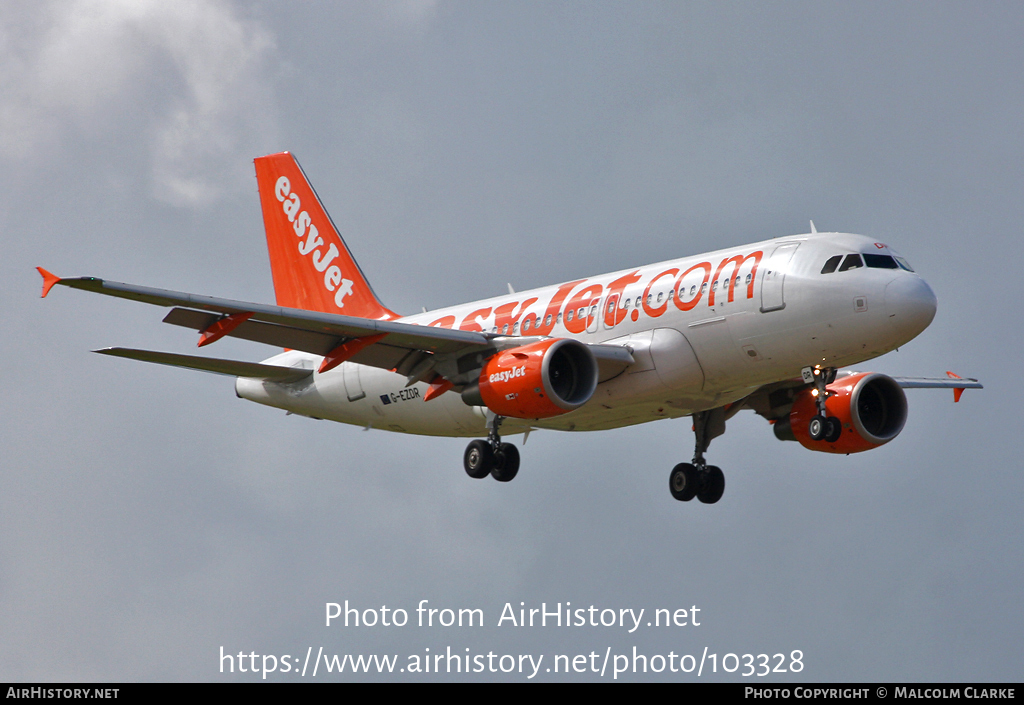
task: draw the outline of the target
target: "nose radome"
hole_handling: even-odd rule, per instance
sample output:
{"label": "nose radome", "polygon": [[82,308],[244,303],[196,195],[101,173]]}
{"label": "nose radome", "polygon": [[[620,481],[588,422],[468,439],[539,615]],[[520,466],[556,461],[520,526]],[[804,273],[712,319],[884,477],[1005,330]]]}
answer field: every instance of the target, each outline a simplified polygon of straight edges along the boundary
{"label": "nose radome", "polygon": [[925,330],[934,318],[937,306],[937,301],[933,291],[923,279],[913,275],[900,275],[886,286],[884,297],[886,310],[889,317],[890,324],[896,327],[902,337],[908,341]]}

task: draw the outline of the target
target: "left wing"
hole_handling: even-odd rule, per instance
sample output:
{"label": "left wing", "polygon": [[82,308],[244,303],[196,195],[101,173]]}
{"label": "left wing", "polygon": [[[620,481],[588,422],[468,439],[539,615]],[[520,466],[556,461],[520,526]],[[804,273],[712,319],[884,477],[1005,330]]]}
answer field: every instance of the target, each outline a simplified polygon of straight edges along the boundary
{"label": "left wing", "polygon": [[[39,267],[44,280],[43,297],[56,285],[172,308],[163,321],[201,332],[200,347],[228,336],[311,353],[325,358],[319,370],[324,372],[348,360],[361,364],[395,371],[407,377],[409,382],[429,381],[437,375],[450,379],[475,368],[499,350],[533,342],[537,338],[513,338],[487,333],[418,325],[388,320],[379,320],[230,300],[109,281],[93,277],[61,278]],[[615,376],[635,361],[624,347],[613,345],[589,345],[599,365],[600,382]]]}
{"label": "left wing", "polygon": [[202,334],[200,345],[210,344],[225,335],[326,356],[321,372],[348,360],[385,369],[393,369],[408,376],[414,371],[426,374],[431,366],[426,364],[435,355],[465,355],[495,349],[488,334],[325,313],[224,299],[108,281],[93,277],[59,278],[39,268],[44,278],[44,296],[56,285],[162,306],[175,307],[164,320],[169,323],[196,329]]}

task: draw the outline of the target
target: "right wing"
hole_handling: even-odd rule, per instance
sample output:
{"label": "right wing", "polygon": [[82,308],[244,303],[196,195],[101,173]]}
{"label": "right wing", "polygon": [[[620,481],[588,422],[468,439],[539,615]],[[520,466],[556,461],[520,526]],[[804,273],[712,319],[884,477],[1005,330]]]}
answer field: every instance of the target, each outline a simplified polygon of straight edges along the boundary
{"label": "right wing", "polygon": [[893,378],[901,388],[948,388],[953,389],[954,401],[958,403],[965,388],[982,389],[983,385],[976,379],[972,378],[963,379],[951,371],[947,371],[947,379],[898,377]]}

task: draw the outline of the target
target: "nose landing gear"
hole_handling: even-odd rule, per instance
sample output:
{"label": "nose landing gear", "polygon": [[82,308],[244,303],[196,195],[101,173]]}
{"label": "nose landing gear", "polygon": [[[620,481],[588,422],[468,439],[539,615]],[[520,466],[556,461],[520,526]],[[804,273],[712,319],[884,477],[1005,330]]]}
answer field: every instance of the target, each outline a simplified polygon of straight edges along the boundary
{"label": "nose landing gear", "polygon": [[475,479],[481,479],[489,475],[499,482],[509,482],[517,475],[520,463],[519,451],[513,444],[501,442],[498,429],[505,418],[497,415],[489,416],[488,425],[489,429],[488,440],[476,439],[469,443],[464,454],[464,469],[469,476]]}
{"label": "nose landing gear", "polygon": [[669,488],[673,497],[680,501],[689,501],[695,497],[702,503],[713,504],[719,501],[724,493],[725,485],[724,475],[720,467],[707,465],[703,455],[713,438],[724,432],[725,416],[723,409],[714,409],[693,414],[694,428],[696,439],[694,458],[691,463],[681,463],[675,466],[670,474]]}

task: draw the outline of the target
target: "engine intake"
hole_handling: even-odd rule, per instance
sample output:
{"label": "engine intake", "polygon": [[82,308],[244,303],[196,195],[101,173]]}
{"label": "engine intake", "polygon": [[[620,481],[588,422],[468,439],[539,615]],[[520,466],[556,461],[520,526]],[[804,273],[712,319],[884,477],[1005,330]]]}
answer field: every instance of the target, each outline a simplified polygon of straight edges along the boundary
{"label": "engine intake", "polygon": [[477,384],[466,388],[462,393],[463,400],[469,405],[484,405],[498,415],[526,419],[537,419],[560,415],[578,408],[591,399],[598,382],[598,365],[588,346],[573,339],[550,339],[503,351],[493,356],[484,364]]}
{"label": "engine intake", "polygon": [[784,439],[791,436],[810,450],[845,454],[869,450],[889,442],[901,432],[907,419],[907,403],[904,391],[891,377],[877,373],[861,373],[838,379],[827,387],[829,393],[826,402],[828,415],[838,417],[842,424],[842,436],[834,443],[812,440],[809,435],[808,424],[818,411],[811,390],[803,390],[795,399],[790,416],[776,431],[777,436]]}

